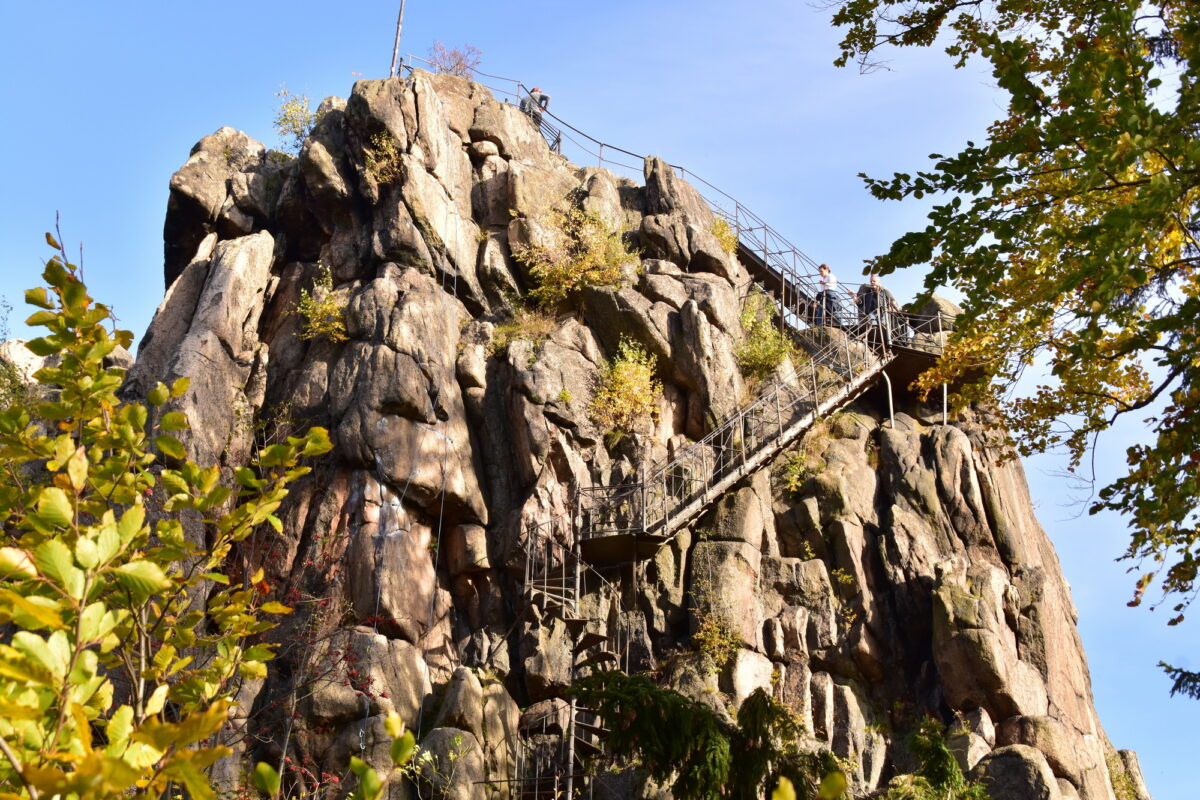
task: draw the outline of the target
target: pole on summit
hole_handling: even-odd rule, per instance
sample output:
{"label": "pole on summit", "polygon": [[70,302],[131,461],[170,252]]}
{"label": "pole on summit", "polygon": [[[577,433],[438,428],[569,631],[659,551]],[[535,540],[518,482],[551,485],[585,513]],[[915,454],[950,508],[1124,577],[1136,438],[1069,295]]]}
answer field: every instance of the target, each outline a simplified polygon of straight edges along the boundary
{"label": "pole on summit", "polygon": [[397,67],[399,48],[405,5],[406,0],[401,0],[396,27],[396,31],[391,64],[389,73],[389,77],[395,77],[397,73]]}

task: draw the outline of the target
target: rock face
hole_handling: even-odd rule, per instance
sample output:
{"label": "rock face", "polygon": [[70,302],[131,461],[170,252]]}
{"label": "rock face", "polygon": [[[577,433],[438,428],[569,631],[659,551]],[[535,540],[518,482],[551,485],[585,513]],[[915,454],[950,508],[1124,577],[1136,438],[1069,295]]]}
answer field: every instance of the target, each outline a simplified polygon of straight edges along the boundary
{"label": "rock face", "polygon": [[[519,741],[535,748],[561,734],[578,632],[525,600],[524,568],[530,548],[568,544],[562,525],[580,488],[619,481],[702,435],[753,395],[736,368],[743,267],[720,246],[709,207],[663,160],[647,159],[644,186],[553,155],[526,116],[463,79],[417,73],[407,80],[359,81],[348,101],[332,100],[298,156],[287,160],[228,127],[202,140],[171,182],[165,233],[167,294],[143,340],[126,391],[140,394],[156,381],[189,375],[192,390],[177,402],[194,424],[189,444],[196,459],[234,467],[254,446],[318,423],[331,429],[337,449],[293,489],[281,513],[285,531],[259,554],[271,584],[298,609],[278,632],[283,647],[244,724],[257,738],[245,758],[293,758],[338,773],[353,755],[386,764],[383,716],[394,709],[420,734],[425,757],[410,784],[391,785],[392,797],[512,797]],[[795,709],[817,745],[851,761],[854,792],[864,796],[901,771],[903,734],[923,713],[953,720],[948,740],[963,766],[993,783],[993,800],[1068,796],[1114,800],[1109,764],[1120,764],[1096,716],[1070,595],[1051,545],[1034,518],[1020,466],[1004,460],[975,411],[950,422],[901,396],[894,423],[866,400],[817,426],[799,446],[819,466],[792,492],[779,480],[789,455],[742,482],[639,568],[639,577],[585,581],[579,612],[632,669],[661,666],[664,679],[723,713],[762,687]],[[642,265],[619,286],[593,287],[537,329],[517,307],[532,278],[511,253],[518,244],[537,242],[549,208],[576,202],[641,249]],[[652,432],[613,443],[587,414],[596,374],[626,337],[656,356],[663,395]],[[324,267],[345,310],[346,341],[301,340],[295,306]],[[691,640],[706,615],[721,613],[735,650],[721,670]]]}

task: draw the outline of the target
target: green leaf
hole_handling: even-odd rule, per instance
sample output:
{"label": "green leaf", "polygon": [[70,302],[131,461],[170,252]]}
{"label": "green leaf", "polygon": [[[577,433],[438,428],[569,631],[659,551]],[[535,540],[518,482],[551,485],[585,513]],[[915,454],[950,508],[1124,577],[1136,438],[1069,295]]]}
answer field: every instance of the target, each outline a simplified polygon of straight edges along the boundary
{"label": "green leaf", "polygon": [[772,800],[796,800],[797,796],[792,782],[787,777],[780,777],[777,785],[772,794]]}
{"label": "green leaf", "polygon": [[74,565],[74,558],[65,544],[60,539],[49,539],[38,546],[34,553],[34,560],[42,574],[56,583],[72,597],[76,599],[82,599],[84,573]]}
{"label": "green leaf", "polygon": [[281,779],[279,773],[271,766],[264,762],[258,762],[255,766],[251,777],[253,786],[259,791],[272,798],[279,794]]}
{"label": "green leaf", "polygon": [[116,622],[114,615],[110,612],[104,602],[96,602],[87,606],[79,616],[80,642],[92,642],[104,639],[112,630],[115,626]]}
{"label": "green leaf", "polygon": [[383,785],[382,780],[376,771],[358,758],[351,756],[350,768],[359,779],[359,786],[354,795],[362,800],[376,800],[382,791]]}
{"label": "green leaf", "polygon": [[189,427],[187,416],[181,412],[167,412],[159,421],[159,428],[164,431],[175,431],[184,430]]}
{"label": "green leaf", "polygon": [[36,634],[29,631],[19,631],[12,635],[12,646],[22,654],[57,678],[62,678],[66,676],[69,653],[63,652],[62,647],[52,647],[49,641]]}
{"label": "green leaf", "polygon": [[87,458],[84,447],[80,446],[75,451],[73,455],[67,460],[67,471],[70,482],[76,493],[80,493],[86,485],[89,467]]}
{"label": "green leaf", "polygon": [[43,713],[39,708],[22,704],[19,702],[0,698],[0,718],[7,720],[38,720],[42,718]]}
{"label": "green leaf", "polygon": [[55,685],[56,681],[53,673],[11,646],[0,644],[0,677],[8,678],[21,683],[27,683],[44,687],[51,687]]}
{"label": "green leaf", "polygon": [[105,752],[109,755],[118,757],[123,754],[133,730],[133,708],[127,705],[122,705],[111,715],[106,728],[106,735],[109,742]]}
{"label": "green leaf", "polygon": [[159,407],[166,403],[169,398],[169,390],[163,383],[159,382],[147,393],[147,403],[153,407]]}
{"label": "green leaf", "polygon": [[27,341],[25,344],[26,349],[41,357],[46,357],[54,354],[58,352],[62,349],[62,343],[55,337],[40,337]]}
{"label": "green leaf", "polygon": [[332,449],[332,443],[329,437],[328,430],[322,427],[316,426],[310,429],[305,439],[305,446],[302,454],[305,456],[313,456],[322,455],[328,452]]}
{"label": "green leaf", "polygon": [[274,614],[288,614],[292,612],[293,608],[276,601],[269,601],[261,605],[259,609],[265,613]]}
{"label": "green leaf", "polygon": [[405,731],[402,736],[394,739],[390,746],[390,754],[393,764],[398,767],[407,764],[411,758],[415,750],[416,745],[414,734],[410,731]]}
{"label": "green leaf", "polygon": [[187,454],[186,450],[180,441],[172,436],[166,434],[155,437],[154,442],[155,446],[160,452],[169,457],[178,461],[183,461],[187,459]]}
{"label": "green leaf", "polygon": [[45,239],[47,243],[50,247],[60,251],[62,250],[62,246],[51,233],[47,231],[45,234]]}
{"label": "green leaf", "polygon": [[85,569],[92,569],[99,563],[100,555],[99,549],[95,541],[85,537],[81,537],[76,543],[75,556],[75,562]]}
{"label": "green leaf", "polygon": [[160,684],[146,701],[144,709],[145,713],[152,716],[160,713],[164,707],[170,688],[168,684]]}
{"label": "green leaf", "polygon": [[145,519],[145,508],[140,505],[135,505],[127,509],[118,524],[117,529],[122,543],[128,545],[141,532]]}
{"label": "green leaf", "polygon": [[60,611],[61,605],[52,599],[33,595],[27,597],[4,587],[0,592],[0,604],[6,605],[11,614],[11,618],[17,625],[26,629],[46,628],[50,630],[57,630],[65,627]]}
{"label": "green leaf", "polygon": [[58,319],[58,314],[53,311],[47,310],[42,310],[30,315],[25,321],[26,325],[32,327],[46,324]]}
{"label": "green leaf", "polygon": [[28,551],[13,547],[0,547],[0,580],[14,578],[21,579],[34,577],[37,573],[33,562]]}
{"label": "green leaf", "polygon": [[38,502],[38,514],[44,521],[59,527],[70,527],[73,520],[74,511],[71,501],[63,490],[57,487],[49,487],[41,491]]}
{"label": "green leaf", "polygon": [[121,565],[114,570],[117,581],[124,587],[133,593],[140,603],[151,595],[166,588],[169,584],[167,577],[158,565],[146,560],[136,560]]}
{"label": "green leaf", "polygon": [[183,396],[187,391],[190,385],[190,378],[186,377],[180,377],[173,382],[170,391],[170,396],[173,398],[177,398]]}
{"label": "green leaf", "polygon": [[54,305],[49,298],[49,295],[45,287],[38,287],[38,288],[27,290],[24,294],[24,299],[27,304],[39,307],[45,309],[54,309]]}
{"label": "green leaf", "polygon": [[847,787],[847,778],[843,772],[834,770],[823,777],[818,790],[818,800],[837,800],[845,794]]}

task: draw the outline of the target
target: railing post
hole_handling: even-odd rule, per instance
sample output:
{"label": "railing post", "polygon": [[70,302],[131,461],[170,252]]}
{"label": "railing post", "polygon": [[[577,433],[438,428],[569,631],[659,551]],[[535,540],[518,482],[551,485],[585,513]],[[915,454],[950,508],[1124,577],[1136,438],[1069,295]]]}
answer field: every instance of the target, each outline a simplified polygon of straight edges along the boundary
{"label": "railing post", "polygon": [[744,412],[739,412],[738,417],[739,442],[742,460],[743,467],[746,462],[746,417]]}
{"label": "railing post", "polygon": [[646,533],[647,529],[647,486],[645,466],[644,461],[640,468],[641,476],[641,480],[640,484],[641,490],[641,498],[640,523],[641,533]]}
{"label": "railing post", "polygon": [[782,413],[781,409],[780,402],[781,385],[777,385],[775,392],[775,404],[777,415],[777,422],[778,436],[782,441],[783,431]]}

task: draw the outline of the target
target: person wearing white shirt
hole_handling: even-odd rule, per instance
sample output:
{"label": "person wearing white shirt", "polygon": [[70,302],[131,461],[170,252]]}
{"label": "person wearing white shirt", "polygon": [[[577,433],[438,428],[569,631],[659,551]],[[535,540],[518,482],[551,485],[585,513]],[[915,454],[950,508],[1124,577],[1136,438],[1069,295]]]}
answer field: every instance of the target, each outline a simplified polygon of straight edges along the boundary
{"label": "person wearing white shirt", "polygon": [[817,292],[814,319],[815,326],[822,326],[836,320],[836,311],[837,305],[835,294],[838,287],[838,280],[827,264],[821,264],[818,269],[821,290]]}

